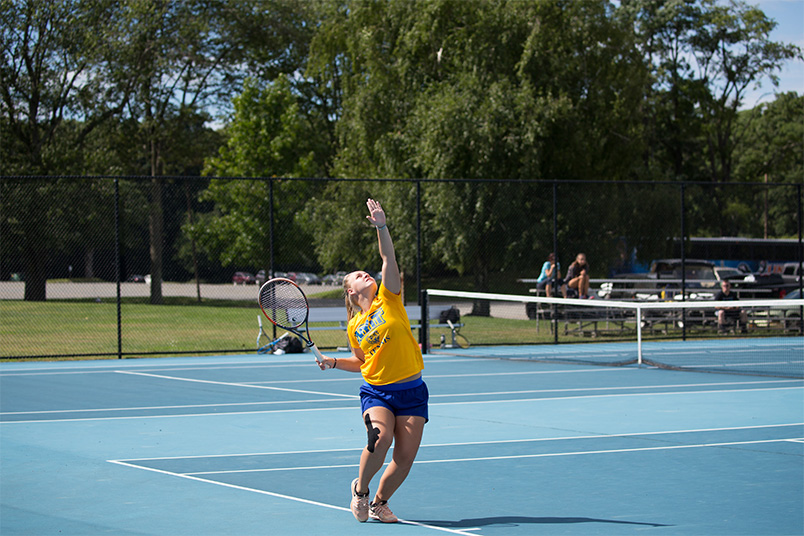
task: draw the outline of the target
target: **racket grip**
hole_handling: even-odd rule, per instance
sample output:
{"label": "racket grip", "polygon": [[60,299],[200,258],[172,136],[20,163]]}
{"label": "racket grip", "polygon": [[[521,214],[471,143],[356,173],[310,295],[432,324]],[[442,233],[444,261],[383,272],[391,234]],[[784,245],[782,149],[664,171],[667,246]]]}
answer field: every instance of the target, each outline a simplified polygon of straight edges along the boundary
{"label": "racket grip", "polygon": [[320,365],[324,362],[324,357],[317,348],[314,344],[310,347],[315,357],[316,362]]}

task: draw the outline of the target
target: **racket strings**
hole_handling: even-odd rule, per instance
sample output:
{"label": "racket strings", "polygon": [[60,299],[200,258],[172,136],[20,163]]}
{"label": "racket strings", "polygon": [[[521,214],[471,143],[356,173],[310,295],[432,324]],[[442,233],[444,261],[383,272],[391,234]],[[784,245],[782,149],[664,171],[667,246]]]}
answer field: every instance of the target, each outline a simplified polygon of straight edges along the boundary
{"label": "racket strings", "polygon": [[276,280],[265,284],[259,293],[259,303],[264,312],[276,324],[283,327],[295,328],[299,326],[306,320],[308,308],[307,300],[303,293],[295,284],[288,280]]}

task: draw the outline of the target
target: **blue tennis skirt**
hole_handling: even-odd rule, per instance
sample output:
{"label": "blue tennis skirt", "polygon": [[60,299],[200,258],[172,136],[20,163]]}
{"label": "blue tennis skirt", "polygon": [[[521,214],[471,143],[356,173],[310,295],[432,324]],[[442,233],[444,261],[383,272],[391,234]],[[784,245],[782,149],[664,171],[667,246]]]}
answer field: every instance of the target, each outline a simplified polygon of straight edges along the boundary
{"label": "blue tennis skirt", "polygon": [[423,379],[419,378],[411,381],[378,386],[364,382],[360,389],[361,405],[363,414],[371,407],[379,406],[387,408],[396,416],[419,416],[429,420],[428,406],[429,394],[427,387]]}

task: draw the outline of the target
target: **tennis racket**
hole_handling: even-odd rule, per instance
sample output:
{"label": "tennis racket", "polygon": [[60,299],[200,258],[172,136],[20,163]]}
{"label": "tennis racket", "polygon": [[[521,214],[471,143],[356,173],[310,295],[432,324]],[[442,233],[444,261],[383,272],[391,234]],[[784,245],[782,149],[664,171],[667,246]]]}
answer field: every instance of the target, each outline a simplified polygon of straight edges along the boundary
{"label": "tennis racket", "polygon": [[284,338],[290,335],[290,333],[286,332],[274,340],[271,341],[266,344],[261,345],[262,336],[270,340],[270,336],[264,331],[260,316],[258,315],[259,332],[257,338],[257,353],[262,354],[271,353],[274,349],[278,342]]}
{"label": "tennis racket", "polygon": [[[259,290],[258,302],[265,316],[275,325],[300,337],[313,352],[316,360],[320,365],[323,361],[323,357],[315,346],[309,335],[308,319],[309,315],[309,305],[303,290],[294,282],[285,278],[274,278],[265,282]],[[301,329],[304,325],[303,334]]]}
{"label": "tennis racket", "polygon": [[447,318],[447,322],[451,329],[452,333],[452,348],[459,347],[465,349],[470,347],[470,344],[467,338],[459,333],[459,329]]}

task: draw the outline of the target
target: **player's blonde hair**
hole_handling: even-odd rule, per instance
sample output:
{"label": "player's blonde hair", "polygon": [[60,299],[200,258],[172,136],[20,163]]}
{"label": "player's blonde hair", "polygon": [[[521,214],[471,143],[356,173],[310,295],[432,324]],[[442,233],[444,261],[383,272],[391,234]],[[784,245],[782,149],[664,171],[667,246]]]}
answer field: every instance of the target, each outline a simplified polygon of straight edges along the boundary
{"label": "player's blonde hair", "polygon": [[345,305],[347,312],[347,322],[351,320],[356,313],[360,309],[354,298],[353,299],[348,292],[350,285],[347,280],[350,274],[348,274],[343,281],[343,289],[344,293]]}

